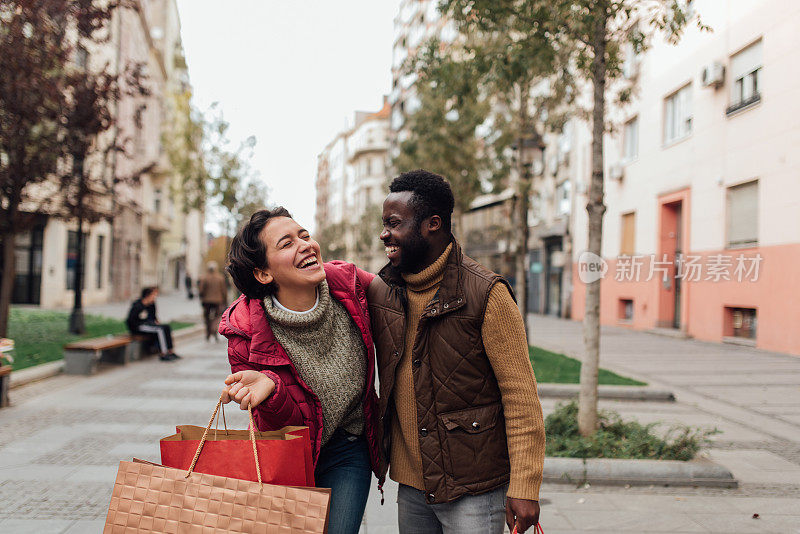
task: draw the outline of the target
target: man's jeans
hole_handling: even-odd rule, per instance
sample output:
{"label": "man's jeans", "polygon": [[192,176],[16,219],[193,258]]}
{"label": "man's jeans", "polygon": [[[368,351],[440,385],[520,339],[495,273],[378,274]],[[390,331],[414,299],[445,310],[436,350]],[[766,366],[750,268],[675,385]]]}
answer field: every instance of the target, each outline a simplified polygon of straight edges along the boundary
{"label": "man's jeans", "polygon": [[465,495],[451,503],[427,504],[424,493],[412,487],[400,484],[398,496],[398,521],[400,534],[465,534],[470,533],[502,534],[505,527],[505,496],[509,486],[505,485],[489,492],[478,495]]}
{"label": "man's jeans", "polygon": [[328,533],[333,534],[358,534],[367,501],[372,474],[367,442],[363,436],[355,436],[339,429],[321,449],[315,472],[315,479],[317,487],[333,489],[329,518]]}

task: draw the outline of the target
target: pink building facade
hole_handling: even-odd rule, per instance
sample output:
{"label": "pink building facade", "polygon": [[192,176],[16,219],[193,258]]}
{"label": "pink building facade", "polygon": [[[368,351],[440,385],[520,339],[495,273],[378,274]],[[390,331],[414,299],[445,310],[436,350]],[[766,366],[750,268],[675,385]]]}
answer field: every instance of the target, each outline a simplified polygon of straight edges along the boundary
{"label": "pink building facade", "polygon": [[[638,98],[631,106],[617,110],[618,132],[606,139],[606,206],[602,255],[609,268],[601,282],[601,323],[645,330],[662,329],[702,340],[742,344],[800,356],[800,301],[797,286],[800,270],[800,86],[800,64],[795,57],[800,46],[800,6],[771,0],[745,2],[704,0],[692,3],[714,32],[688,31],[677,47],[658,42],[632,65],[628,78],[638,86]],[[587,244],[587,217],[584,209],[576,209],[570,225],[574,236],[572,318],[582,319],[586,307],[581,255]],[[585,206],[585,182],[575,203]]]}

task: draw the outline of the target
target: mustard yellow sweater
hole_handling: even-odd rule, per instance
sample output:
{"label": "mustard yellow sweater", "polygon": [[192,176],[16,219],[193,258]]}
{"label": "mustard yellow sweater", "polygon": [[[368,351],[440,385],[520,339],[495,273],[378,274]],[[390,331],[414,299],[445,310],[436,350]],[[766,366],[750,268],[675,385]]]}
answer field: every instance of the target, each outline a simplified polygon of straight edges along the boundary
{"label": "mustard yellow sweater", "polygon": [[[490,293],[482,329],[484,346],[499,385],[505,417],[511,470],[510,483],[507,495],[513,498],[538,500],[544,460],[545,436],[541,405],[538,397],[535,377],[528,355],[526,335],[521,315],[507,288],[502,284],[496,284]],[[408,303],[406,320],[405,349],[396,371],[396,381],[393,394],[396,408],[392,424],[392,444],[390,454],[390,479],[423,490],[422,462],[417,429],[417,418],[411,361],[411,351],[422,311],[433,297],[443,277],[445,266],[452,248],[452,244],[432,265],[419,273],[404,276],[407,286]]]}

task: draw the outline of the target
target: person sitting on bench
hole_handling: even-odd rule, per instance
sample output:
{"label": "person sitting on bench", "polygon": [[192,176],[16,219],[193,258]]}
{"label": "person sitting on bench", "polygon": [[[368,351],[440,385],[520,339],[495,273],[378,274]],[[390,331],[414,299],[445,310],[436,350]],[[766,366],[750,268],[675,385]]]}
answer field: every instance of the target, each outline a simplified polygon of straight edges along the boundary
{"label": "person sitting on bench", "polygon": [[162,324],[157,320],[155,302],[158,292],[158,287],[145,287],[141,293],[141,298],[132,303],[126,322],[128,328],[132,334],[145,335],[158,342],[161,361],[172,361],[180,358],[173,350],[173,343],[170,325]]}

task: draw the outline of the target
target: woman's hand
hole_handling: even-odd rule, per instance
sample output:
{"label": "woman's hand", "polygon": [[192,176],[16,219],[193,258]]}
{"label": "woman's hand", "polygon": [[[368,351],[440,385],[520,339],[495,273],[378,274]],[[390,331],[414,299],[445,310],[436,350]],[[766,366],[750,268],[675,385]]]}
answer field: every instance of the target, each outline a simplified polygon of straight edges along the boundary
{"label": "woman's hand", "polygon": [[227,403],[234,400],[240,404],[240,409],[254,408],[269,397],[275,389],[276,385],[274,381],[265,375],[257,371],[251,370],[237,372],[228,376],[225,380],[226,387],[223,389],[222,402]]}

